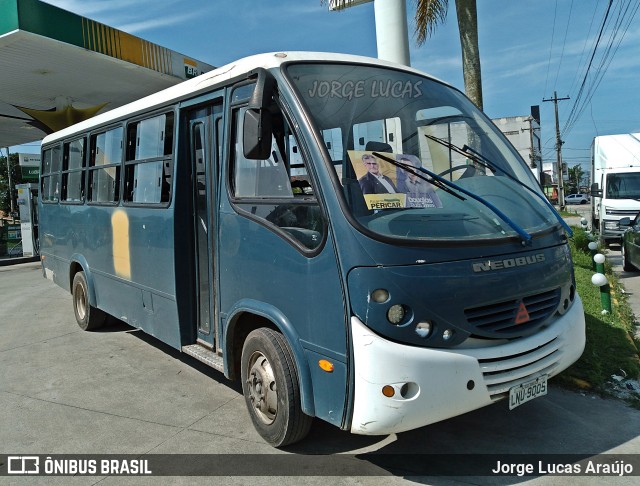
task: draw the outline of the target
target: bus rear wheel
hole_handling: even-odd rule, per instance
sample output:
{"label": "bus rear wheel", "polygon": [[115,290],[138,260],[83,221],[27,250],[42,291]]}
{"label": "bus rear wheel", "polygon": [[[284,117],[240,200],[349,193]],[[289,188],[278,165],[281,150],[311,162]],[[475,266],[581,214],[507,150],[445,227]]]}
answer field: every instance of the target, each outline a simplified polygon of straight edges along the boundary
{"label": "bus rear wheel", "polygon": [[300,392],[297,372],[292,354],[282,334],[268,328],[259,328],[250,333],[244,343],[241,361],[241,372],[243,392],[248,410],[255,428],[265,441],[275,447],[282,447],[302,440],[308,433],[313,419],[302,412],[300,401]]}
{"label": "bus rear wheel", "polygon": [[101,310],[90,305],[89,298],[88,287],[84,272],[81,271],[75,274],[72,285],[72,293],[74,313],[77,322],[80,328],[86,331],[90,331],[95,330],[103,326],[107,315]]}

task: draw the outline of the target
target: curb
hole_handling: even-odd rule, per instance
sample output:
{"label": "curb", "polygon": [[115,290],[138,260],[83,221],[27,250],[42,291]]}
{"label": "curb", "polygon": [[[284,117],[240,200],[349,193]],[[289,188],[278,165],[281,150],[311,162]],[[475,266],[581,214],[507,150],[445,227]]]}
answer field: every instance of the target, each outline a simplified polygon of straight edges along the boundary
{"label": "curb", "polygon": [[0,267],[25,263],[35,262],[39,261],[39,256],[32,257],[0,257]]}

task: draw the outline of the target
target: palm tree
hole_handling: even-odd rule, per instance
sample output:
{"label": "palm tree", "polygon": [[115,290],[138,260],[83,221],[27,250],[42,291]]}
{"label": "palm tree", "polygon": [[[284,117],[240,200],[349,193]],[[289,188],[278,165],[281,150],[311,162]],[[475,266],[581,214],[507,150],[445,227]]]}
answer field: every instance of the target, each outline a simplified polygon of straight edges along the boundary
{"label": "palm tree", "polygon": [[[462,61],[465,92],[470,99],[481,109],[483,108],[481,69],[478,42],[477,13],[476,0],[455,0],[456,11],[462,52]],[[416,0],[416,11],[415,18],[416,26],[415,33],[418,46],[422,45],[435,30],[436,26],[446,20],[449,4],[448,0]],[[336,9],[347,8],[354,0],[332,0]]]}
{"label": "palm tree", "polygon": [[[483,108],[481,70],[479,50],[476,0],[455,0],[456,11],[459,31],[462,53],[462,62],[465,92],[470,99],[481,109]],[[417,0],[415,20],[416,24],[416,35],[418,45],[422,45],[435,30],[436,26],[446,20],[449,4],[448,0]]]}

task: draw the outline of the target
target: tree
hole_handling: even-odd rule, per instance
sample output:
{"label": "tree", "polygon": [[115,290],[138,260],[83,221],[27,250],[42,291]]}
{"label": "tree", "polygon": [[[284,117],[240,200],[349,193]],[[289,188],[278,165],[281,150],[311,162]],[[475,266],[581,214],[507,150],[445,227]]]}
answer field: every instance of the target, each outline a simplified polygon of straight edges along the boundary
{"label": "tree", "polygon": [[11,205],[10,202],[10,197],[14,197],[14,209],[17,209],[14,191],[16,184],[22,183],[22,175],[19,166],[19,158],[17,153],[13,153],[9,155],[9,165],[11,172],[11,194],[9,190],[9,179],[8,177],[6,156],[0,156],[0,212],[9,213]]}
{"label": "tree", "polygon": [[580,193],[580,183],[584,176],[584,172],[582,166],[578,164],[573,167],[568,169],[569,182],[569,186],[572,193]]}
{"label": "tree", "polygon": [[[479,108],[483,109],[481,70],[478,39],[477,13],[476,0],[455,0],[457,18],[462,52],[462,63],[465,91],[467,95]],[[438,24],[446,20],[449,4],[448,0],[417,0],[415,20],[417,41],[418,45],[422,45],[433,33]]]}
{"label": "tree", "polygon": [[[462,52],[462,62],[465,93],[478,108],[483,109],[481,70],[478,39],[477,11],[476,0],[455,0],[457,19]],[[415,20],[416,26],[415,30],[417,45],[423,45],[427,38],[431,36],[438,24],[442,23],[446,20],[449,4],[449,0],[416,0],[416,6]],[[338,10],[349,6],[354,0],[334,0],[334,5]]]}

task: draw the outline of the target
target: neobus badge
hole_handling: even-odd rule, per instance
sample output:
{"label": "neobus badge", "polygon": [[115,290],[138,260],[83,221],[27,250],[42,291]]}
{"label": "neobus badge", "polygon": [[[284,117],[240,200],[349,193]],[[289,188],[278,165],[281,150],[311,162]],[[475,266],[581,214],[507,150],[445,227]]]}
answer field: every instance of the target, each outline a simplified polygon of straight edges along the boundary
{"label": "neobus badge", "polygon": [[479,272],[497,270],[540,263],[545,261],[545,255],[542,253],[536,255],[493,261],[490,260],[485,262],[473,264],[473,272]]}

